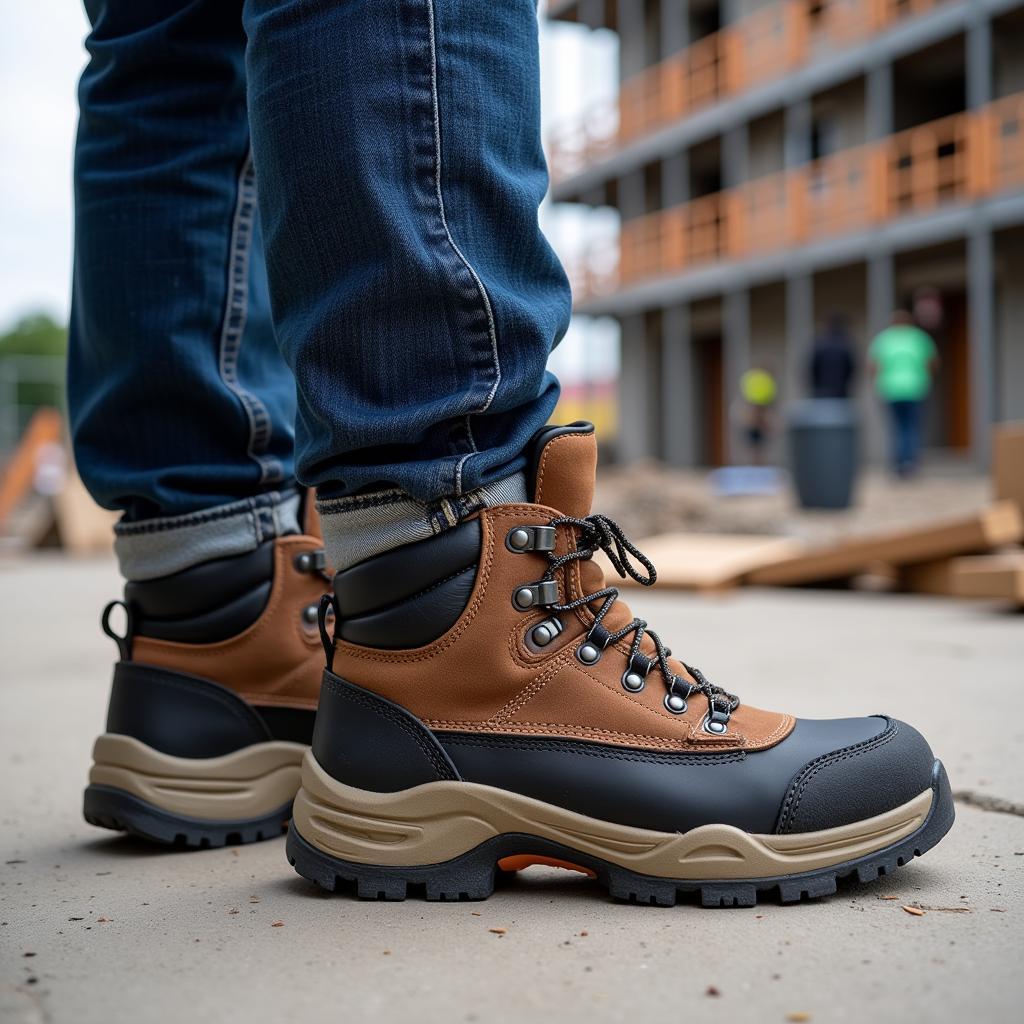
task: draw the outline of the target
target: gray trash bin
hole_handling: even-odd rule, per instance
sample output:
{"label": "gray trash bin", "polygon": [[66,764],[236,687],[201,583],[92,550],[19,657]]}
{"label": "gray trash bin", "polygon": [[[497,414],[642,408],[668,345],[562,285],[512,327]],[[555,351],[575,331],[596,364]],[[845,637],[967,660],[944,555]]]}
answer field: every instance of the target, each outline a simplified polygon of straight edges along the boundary
{"label": "gray trash bin", "polygon": [[791,403],[787,417],[791,468],[794,484],[801,507],[810,508],[843,509],[850,506],[858,459],[858,424],[854,403],[841,399],[809,399]]}

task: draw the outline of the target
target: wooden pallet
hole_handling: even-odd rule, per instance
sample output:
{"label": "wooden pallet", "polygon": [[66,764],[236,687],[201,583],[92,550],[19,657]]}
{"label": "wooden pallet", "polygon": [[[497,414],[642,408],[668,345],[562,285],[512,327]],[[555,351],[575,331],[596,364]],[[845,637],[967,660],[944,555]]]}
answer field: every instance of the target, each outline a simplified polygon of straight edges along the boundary
{"label": "wooden pallet", "polygon": [[[799,543],[790,539],[761,535],[733,535],[672,533],[641,540],[637,545],[656,565],[658,585],[667,588],[703,591],[727,589],[738,584],[751,570],[792,557],[803,549]],[[620,580],[608,561],[600,556],[607,581],[616,586],[638,586],[632,579]]]}
{"label": "wooden pallet", "polygon": [[997,425],[993,430],[992,457],[992,476],[996,500],[1012,500],[1024,511],[1024,422],[1015,422]]}
{"label": "wooden pallet", "polygon": [[844,541],[822,550],[812,551],[755,569],[745,575],[745,581],[755,585],[800,585],[847,579],[860,574],[877,564],[901,567],[964,555],[989,552],[1001,546],[1019,543],[1024,535],[1024,515],[1015,501],[1001,501],[974,515],[923,527]]}
{"label": "wooden pallet", "polygon": [[983,556],[964,557],[953,560],[951,566],[951,591],[956,597],[983,598],[1008,602],[1019,607],[1024,607],[1024,551],[1015,551]]}

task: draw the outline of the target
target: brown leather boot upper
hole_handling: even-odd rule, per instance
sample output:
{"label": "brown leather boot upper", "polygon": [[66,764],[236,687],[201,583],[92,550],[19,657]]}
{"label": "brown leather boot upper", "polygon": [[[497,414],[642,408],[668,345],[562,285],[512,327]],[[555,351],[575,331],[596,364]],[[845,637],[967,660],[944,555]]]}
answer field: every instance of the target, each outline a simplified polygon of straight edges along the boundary
{"label": "brown leather boot upper", "polygon": [[[307,611],[315,610],[328,585],[322,573],[302,568],[298,556],[323,549],[320,536],[308,534],[281,537],[274,542],[273,580],[267,603],[257,620],[239,634],[215,643],[185,643],[135,636],[132,646],[132,661],[199,676],[221,684],[255,705],[316,709],[324,663],[315,615]],[[316,528],[316,520],[307,520],[306,529]]]}
{"label": "brown leather boot upper", "polygon": [[[622,683],[629,661],[633,632],[610,644],[594,664],[584,664],[576,654],[602,602],[592,600],[559,615],[564,630],[543,649],[527,642],[532,629],[552,614],[544,608],[518,609],[511,596],[520,587],[540,580],[552,563],[545,552],[511,550],[505,539],[518,526],[543,526],[563,517],[582,519],[590,513],[597,453],[593,432],[555,435],[543,448],[537,466],[534,503],[502,506],[480,510],[481,548],[475,584],[467,606],[455,625],[431,644],[413,649],[383,650],[336,640],[333,672],[403,706],[435,730],[575,738],[616,745],[666,750],[755,750],[770,747],[786,737],[795,725],[793,717],[740,705],[731,713],[726,732],[717,736],[703,727],[710,706],[704,693],[692,693],[685,713],[673,714],[665,705],[667,685],[656,663],[640,692],[629,692]],[[560,604],[567,604],[606,588],[601,568],[589,558],[565,563],[555,572]],[[554,556],[576,550],[581,528],[570,523],[557,524]],[[634,616],[619,597],[601,622],[610,633],[625,627]],[[669,671],[690,683],[697,682],[678,659],[668,658]],[[654,642],[645,634],[640,651],[653,661],[657,655]]]}

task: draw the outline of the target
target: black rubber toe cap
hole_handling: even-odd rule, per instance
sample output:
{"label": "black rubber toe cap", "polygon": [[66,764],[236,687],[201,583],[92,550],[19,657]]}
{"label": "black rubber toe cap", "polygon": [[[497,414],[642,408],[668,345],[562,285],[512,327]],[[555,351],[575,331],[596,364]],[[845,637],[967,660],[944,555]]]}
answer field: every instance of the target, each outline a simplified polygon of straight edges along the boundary
{"label": "black rubber toe cap", "polygon": [[819,755],[804,765],[793,777],[783,801],[776,829],[776,833],[800,833],[836,827],[875,816],[907,802],[930,787],[934,757],[928,743],[915,729],[898,720],[880,717],[860,720],[880,727],[865,738]]}

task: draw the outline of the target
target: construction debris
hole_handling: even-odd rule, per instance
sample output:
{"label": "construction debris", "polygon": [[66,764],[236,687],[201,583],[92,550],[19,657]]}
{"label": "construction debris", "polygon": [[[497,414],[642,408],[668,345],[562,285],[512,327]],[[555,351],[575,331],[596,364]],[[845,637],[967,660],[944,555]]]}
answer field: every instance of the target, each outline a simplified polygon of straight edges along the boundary
{"label": "construction debris", "polygon": [[758,585],[798,585],[848,579],[866,571],[878,563],[894,566],[913,565],[961,555],[989,552],[1001,546],[1019,543],[1024,536],[1024,514],[1014,501],[1002,501],[974,515],[921,528],[844,541],[823,550],[812,551],[755,570],[746,575],[746,582]]}
{"label": "construction debris", "polygon": [[954,559],[950,568],[952,586],[951,593],[957,597],[982,598],[1005,601],[1024,608],[1024,550],[991,555]]}
{"label": "construction debris", "polygon": [[[864,579],[884,588],[934,595],[988,598],[1024,607],[1024,482],[1024,423],[1001,424],[993,432],[992,481],[995,503],[979,511],[897,529],[848,537],[815,545],[785,537],[735,533],[665,532],[638,542],[657,567],[659,584],[671,588],[713,592],[744,584],[771,586],[813,585]],[[606,560],[603,568],[618,586],[635,586],[632,580],[618,580]]]}
{"label": "construction debris", "polygon": [[993,430],[992,459],[992,477],[996,500],[1013,500],[1024,512],[1024,421],[997,425]]}
{"label": "construction debris", "polygon": [[[673,588],[703,591],[723,590],[736,585],[751,571],[799,555],[803,546],[792,539],[754,535],[729,535],[670,533],[641,541],[638,545],[657,567],[659,584]],[[605,558],[602,566],[608,579],[613,579],[616,574]],[[632,580],[627,578],[616,586],[637,586]]]}

